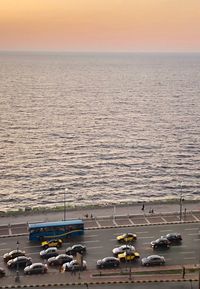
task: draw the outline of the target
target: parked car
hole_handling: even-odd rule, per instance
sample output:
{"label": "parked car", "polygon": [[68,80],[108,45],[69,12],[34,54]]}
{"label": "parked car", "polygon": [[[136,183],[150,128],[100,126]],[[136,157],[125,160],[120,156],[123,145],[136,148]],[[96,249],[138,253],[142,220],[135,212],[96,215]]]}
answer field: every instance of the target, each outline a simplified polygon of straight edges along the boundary
{"label": "parked car", "polygon": [[0,268],[0,278],[5,276],[6,275],[5,271],[1,266]]}
{"label": "parked car", "polygon": [[142,257],[141,264],[144,266],[162,265],[166,264],[165,263],[165,258],[163,256],[155,255],[150,255],[150,256],[143,258]]}
{"label": "parked car", "polygon": [[76,244],[71,247],[68,247],[65,252],[67,255],[76,255],[76,253],[84,254],[86,251],[86,246],[81,244]]}
{"label": "parked car", "polygon": [[13,250],[8,253],[5,253],[3,256],[4,262],[6,262],[6,263],[10,260],[15,258],[19,256],[25,256],[25,251],[19,250]]}
{"label": "parked car", "polygon": [[53,266],[57,266],[65,264],[63,263],[71,262],[73,260],[73,256],[72,255],[60,254],[60,255],[53,257],[49,258],[47,262],[49,264],[47,265]]}
{"label": "parked car", "polygon": [[140,258],[140,254],[138,252],[130,251],[125,251],[125,252],[118,254],[118,258],[120,262],[130,261],[134,261],[139,259]]}
{"label": "parked car", "polygon": [[122,246],[114,248],[112,251],[114,256],[116,256],[121,253],[128,251],[135,251],[135,247],[131,245],[122,245]]}
{"label": "parked car", "polygon": [[24,256],[21,256],[17,257],[8,261],[7,264],[8,268],[19,268],[17,267],[22,268],[26,268],[24,267],[28,266],[32,264],[32,258]]}
{"label": "parked car", "polygon": [[40,263],[33,263],[33,264],[24,268],[24,274],[28,275],[33,274],[37,274],[46,273],[48,270],[48,266],[46,264]]}
{"label": "parked car", "polygon": [[97,261],[96,265],[98,269],[109,268],[114,268],[119,267],[120,263],[119,259],[114,257],[106,257],[100,260],[97,260]]}
{"label": "parked car", "polygon": [[170,243],[170,244],[174,245],[172,244],[180,244],[182,241],[182,237],[180,233],[170,233],[165,236],[165,237]]}
{"label": "parked car", "polygon": [[63,241],[60,239],[54,239],[50,240],[47,240],[42,242],[41,245],[43,249],[46,249],[50,247],[55,247],[60,248],[62,245]]}
{"label": "parked car", "polygon": [[156,240],[151,242],[151,245],[153,249],[168,249],[170,247],[170,243],[167,238],[162,238],[162,237]]}
{"label": "parked car", "polygon": [[116,238],[118,242],[122,242],[122,243],[126,242],[125,243],[129,242],[133,242],[133,241],[137,240],[137,238],[136,234],[130,233],[125,233],[123,234],[116,237],[118,238]]}
{"label": "parked car", "polygon": [[54,257],[58,255],[58,249],[55,247],[51,247],[49,248],[48,248],[44,250],[43,249],[40,253],[40,257],[46,259],[51,258],[49,257]]}
{"label": "parked car", "polygon": [[85,260],[82,261],[82,264],[80,264],[77,260],[73,260],[70,262],[64,263],[62,266],[61,271],[73,271],[86,270],[87,266],[87,264]]}

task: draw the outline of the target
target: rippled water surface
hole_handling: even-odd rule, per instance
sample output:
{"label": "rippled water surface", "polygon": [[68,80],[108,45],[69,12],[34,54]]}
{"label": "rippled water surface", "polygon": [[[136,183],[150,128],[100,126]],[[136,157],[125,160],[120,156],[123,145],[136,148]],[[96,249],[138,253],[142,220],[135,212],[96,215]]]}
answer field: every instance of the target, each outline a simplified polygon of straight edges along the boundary
{"label": "rippled water surface", "polygon": [[200,199],[200,54],[140,54],[98,54],[61,54],[6,54],[0,53],[0,202],[0,211],[16,208],[63,205],[65,188],[69,188],[65,195],[68,206],[75,205],[128,203],[140,201],[177,198],[181,193],[188,199]]}

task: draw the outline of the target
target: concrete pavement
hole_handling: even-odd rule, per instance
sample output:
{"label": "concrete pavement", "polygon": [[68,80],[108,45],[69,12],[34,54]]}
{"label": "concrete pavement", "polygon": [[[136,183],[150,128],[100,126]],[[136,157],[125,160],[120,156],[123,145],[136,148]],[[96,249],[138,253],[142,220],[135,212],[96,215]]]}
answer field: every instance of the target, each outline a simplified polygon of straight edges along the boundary
{"label": "concrete pavement", "polygon": [[[173,213],[180,214],[180,199],[176,203],[162,202],[164,203],[150,202],[144,204],[144,210],[142,210],[143,203],[139,203],[130,205],[112,206],[108,206],[93,208],[83,208],[69,209],[71,210],[66,209],[66,219],[77,218],[83,219],[87,219],[86,216],[90,218],[91,214],[94,218],[117,216],[124,215],[151,215],[150,210],[151,212],[153,208],[153,214],[158,214]],[[63,220],[64,215],[63,211],[56,212],[52,211],[42,212],[39,211],[34,213],[32,212],[25,212],[20,215],[8,216],[0,216],[0,225],[18,223],[30,223],[35,222],[50,221]],[[190,202],[185,200],[182,204],[182,216],[185,212],[188,213],[195,211],[200,211],[200,200]]]}

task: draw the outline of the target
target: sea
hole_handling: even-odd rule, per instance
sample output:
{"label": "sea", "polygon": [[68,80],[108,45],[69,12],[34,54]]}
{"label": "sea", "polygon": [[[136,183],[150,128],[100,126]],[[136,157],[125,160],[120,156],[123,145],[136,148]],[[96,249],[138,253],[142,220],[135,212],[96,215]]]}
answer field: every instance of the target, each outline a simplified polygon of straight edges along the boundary
{"label": "sea", "polygon": [[200,200],[200,54],[195,53],[82,53],[24,52],[0,52],[0,211],[21,210],[28,208],[50,208],[62,206],[65,202],[67,207],[91,206],[96,205],[105,206],[152,201],[170,201],[181,197],[190,200]]}

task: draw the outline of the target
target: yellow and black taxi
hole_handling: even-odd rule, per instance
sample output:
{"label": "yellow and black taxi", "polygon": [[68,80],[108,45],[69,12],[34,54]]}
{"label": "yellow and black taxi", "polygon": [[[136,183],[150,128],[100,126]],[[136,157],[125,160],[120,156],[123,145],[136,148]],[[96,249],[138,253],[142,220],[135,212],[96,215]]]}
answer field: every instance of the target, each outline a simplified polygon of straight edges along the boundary
{"label": "yellow and black taxi", "polygon": [[116,237],[116,238],[119,243],[123,243],[132,242],[136,240],[137,240],[137,238],[136,234],[130,233],[125,233],[123,234]]}
{"label": "yellow and black taxi", "polygon": [[125,251],[125,252],[118,254],[118,258],[120,262],[130,261],[134,261],[140,258],[140,254],[138,252],[134,251],[135,252],[131,251]]}
{"label": "yellow and black taxi", "polygon": [[60,239],[52,239],[50,240],[46,240],[41,243],[42,248],[45,249],[52,247],[55,247],[60,248],[62,245],[63,241]]}

